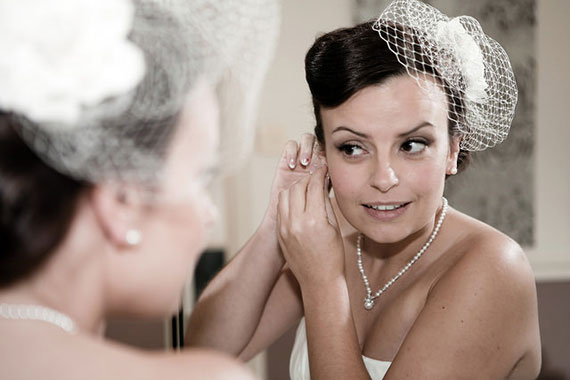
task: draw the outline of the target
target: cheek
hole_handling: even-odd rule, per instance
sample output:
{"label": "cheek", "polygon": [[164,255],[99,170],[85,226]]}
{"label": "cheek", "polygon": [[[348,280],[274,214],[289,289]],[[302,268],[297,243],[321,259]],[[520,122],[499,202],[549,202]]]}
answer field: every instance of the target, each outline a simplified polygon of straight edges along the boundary
{"label": "cheek", "polygon": [[367,175],[365,171],[364,165],[349,164],[340,159],[334,159],[334,158],[328,161],[329,169],[329,173],[336,198],[342,203],[342,200],[353,196],[363,189],[364,186],[367,179]]}
{"label": "cheek", "polygon": [[[400,176],[406,177],[410,180],[414,180],[426,183],[431,183],[438,182],[445,178],[445,174],[446,164],[444,160],[427,160],[423,162],[412,162],[408,164],[403,167],[403,173],[400,174]],[[406,172],[411,174],[413,175],[406,175]]]}
{"label": "cheek", "polygon": [[446,162],[445,158],[437,158],[439,159],[428,160],[421,162],[411,162],[403,166],[397,175],[400,181],[400,186],[408,189],[417,194],[424,194],[424,196],[431,196],[431,194],[440,196],[443,191],[445,183]]}
{"label": "cheek", "polygon": [[154,231],[158,235],[159,242],[172,253],[173,257],[183,261],[194,260],[197,255],[205,248],[207,241],[209,225],[213,219],[213,207],[208,195],[203,192],[189,197],[187,192],[184,198],[163,206],[159,215],[155,215],[153,219],[156,221]]}
{"label": "cheek", "polygon": [[183,212],[178,221],[178,230],[180,239],[185,241],[187,246],[200,250],[204,248],[207,242],[208,231],[215,218],[215,209],[209,196],[204,194],[196,195],[193,199],[187,202],[175,212]]}

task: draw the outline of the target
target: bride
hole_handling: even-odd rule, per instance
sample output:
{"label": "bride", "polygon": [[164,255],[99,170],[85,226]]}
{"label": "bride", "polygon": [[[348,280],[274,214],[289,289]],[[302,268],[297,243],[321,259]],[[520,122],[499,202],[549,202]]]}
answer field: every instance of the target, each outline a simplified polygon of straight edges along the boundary
{"label": "bride", "polygon": [[477,21],[471,18],[450,19],[435,9],[416,0],[394,0],[376,22],[333,31],[318,38],[306,55],[306,76],[313,99],[316,122],[315,132],[320,154],[311,158],[312,138],[305,136],[299,147],[291,141],[285,149],[272,190],[272,202],[259,229],[203,293],[191,318],[187,340],[191,345],[217,348],[247,360],[268,346],[292,326],[299,323],[290,363],[291,379],[534,379],[538,374],[541,360],[535,284],[531,268],[520,246],[499,231],[454,209],[443,197],[446,178],[466,169],[470,151],[480,151],[504,140],[514,113],[517,91],[509,60],[502,48],[483,33]]}

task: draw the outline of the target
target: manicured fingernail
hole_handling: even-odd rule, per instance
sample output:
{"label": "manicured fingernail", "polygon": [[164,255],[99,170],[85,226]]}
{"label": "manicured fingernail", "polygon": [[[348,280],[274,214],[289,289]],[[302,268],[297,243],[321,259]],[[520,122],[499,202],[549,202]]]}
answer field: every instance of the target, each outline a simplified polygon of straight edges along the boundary
{"label": "manicured fingernail", "polygon": [[302,159],[301,162],[301,163],[303,166],[307,166],[309,164],[310,160],[308,157],[306,157]]}
{"label": "manicured fingernail", "polygon": [[289,162],[289,167],[292,169],[296,168],[295,167],[295,159],[291,159]]}

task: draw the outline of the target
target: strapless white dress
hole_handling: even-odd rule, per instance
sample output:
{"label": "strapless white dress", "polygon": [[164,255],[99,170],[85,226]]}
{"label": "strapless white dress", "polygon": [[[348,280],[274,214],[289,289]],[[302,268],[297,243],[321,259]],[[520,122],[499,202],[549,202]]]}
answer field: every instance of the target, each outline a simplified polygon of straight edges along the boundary
{"label": "strapless white dress", "polygon": [[[297,329],[295,341],[291,354],[289,370],[291,380],[310,380],[309,361],[306,333],[305,319],[303,317]],[[373,380],[382,380],[391,365],[391,362],[378,360],[362,356],[365,365],[369,374]]]}

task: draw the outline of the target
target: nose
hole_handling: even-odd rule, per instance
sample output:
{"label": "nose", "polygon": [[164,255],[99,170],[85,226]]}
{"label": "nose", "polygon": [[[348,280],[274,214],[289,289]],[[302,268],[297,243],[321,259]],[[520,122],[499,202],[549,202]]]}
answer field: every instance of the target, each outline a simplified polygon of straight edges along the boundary
{"label": "nose", "polygon": [[385,193],[395,186],[399,185],[399,180],[393,167],[389,160],[384,159],[378,162],[373,171],[371,178],[371,183],[373,187],[379,190],[383,193]]}

